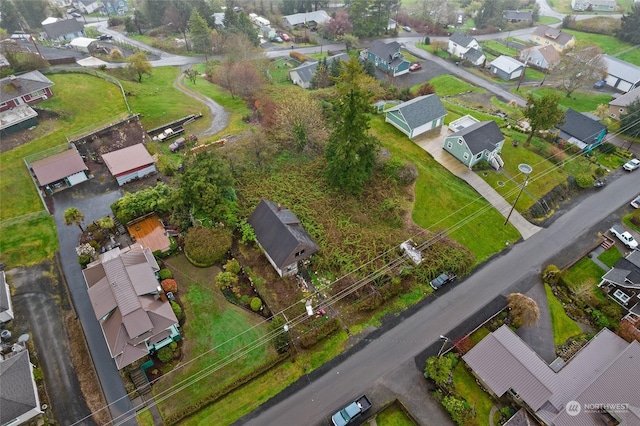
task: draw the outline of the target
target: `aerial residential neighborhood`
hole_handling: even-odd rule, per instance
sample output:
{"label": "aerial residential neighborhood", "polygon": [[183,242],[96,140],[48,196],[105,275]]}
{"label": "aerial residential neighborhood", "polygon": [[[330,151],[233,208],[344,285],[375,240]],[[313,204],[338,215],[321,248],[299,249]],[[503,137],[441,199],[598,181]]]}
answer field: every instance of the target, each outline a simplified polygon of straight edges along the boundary
{"label": "aerial residential neighborhood", "polygon": [[0,425],[403,425],[515,426],[640,425],[640,81],[640,5],[619,0],[432,2],[355,0],[347,3],[231,0],[2,0],[0,12]]}

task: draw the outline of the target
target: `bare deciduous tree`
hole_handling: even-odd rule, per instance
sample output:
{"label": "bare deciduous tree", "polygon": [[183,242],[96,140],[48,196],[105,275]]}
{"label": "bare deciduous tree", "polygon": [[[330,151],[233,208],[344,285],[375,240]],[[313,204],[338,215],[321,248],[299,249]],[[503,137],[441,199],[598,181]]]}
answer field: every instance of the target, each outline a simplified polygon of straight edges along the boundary
{"label": "bare deciduous tree", "polygon": [[555,70],[560,79],[558,88],[566,93],[566,97],[570,97],[575,90],[592,85],[593,83],[606,77],[608,67],[605,61],[602,57],[602,52],[600,48],[596,46],[590,46],[573,50],[564,54]]}

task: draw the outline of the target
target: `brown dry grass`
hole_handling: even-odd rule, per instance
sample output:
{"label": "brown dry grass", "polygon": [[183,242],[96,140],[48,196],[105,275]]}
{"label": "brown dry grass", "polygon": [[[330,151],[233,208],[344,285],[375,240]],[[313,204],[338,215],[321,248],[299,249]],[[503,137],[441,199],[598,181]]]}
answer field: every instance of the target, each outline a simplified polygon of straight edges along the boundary
{"label": "brown dry grass", "polygon": [[85,337],[79,320],[70,312],[66,317],[66,323],[69,335],[69,340],[71,356],[77,374],[81,389],[83,395],[94,420],[98,424],[105,424],[109,423],[111,419],[99,383],[86,343]]}

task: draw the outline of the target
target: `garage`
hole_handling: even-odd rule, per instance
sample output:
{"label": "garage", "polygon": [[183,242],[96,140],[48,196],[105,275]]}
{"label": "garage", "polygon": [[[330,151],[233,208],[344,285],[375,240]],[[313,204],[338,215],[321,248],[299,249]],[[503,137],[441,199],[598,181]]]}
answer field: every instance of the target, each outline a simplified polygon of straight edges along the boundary
{"label": "garage", "polygon": [[607,86],[614,88],[624,93],[629,91],[636,87],[640,87],[640,67],[610,56],[608,55],[601,55],[607,65],[608,77],[607,75],[606,82]]}
{"label": "garage", "polygon": [[59,190],[73,186],[88,180],[87,173],[88,169],[75,146],[71,144],[70,148],[60,153],[31,162],[29,166],[38,185],[44,192],[45,194],[49,195]]}
{"label": "garage", "polygon": [[119,185],[121,186],[128,182],[156,173],[157,169],[154,160],[142,143],[101,155],[103,160],[110,172],[116,179]]}

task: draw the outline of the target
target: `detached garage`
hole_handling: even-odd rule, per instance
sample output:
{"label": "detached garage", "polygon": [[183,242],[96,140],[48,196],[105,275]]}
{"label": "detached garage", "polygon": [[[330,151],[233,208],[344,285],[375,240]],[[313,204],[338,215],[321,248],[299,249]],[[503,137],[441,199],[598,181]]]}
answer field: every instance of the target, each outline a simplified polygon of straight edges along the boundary
{"label": "detached garage", "polygon": [[30,164],[30,168],[34,175],[39,187],[43,189],[49,195],[58,190],[73,186],[88,180],[87,171],[88,169],[74,145],[73,145],[72,148],[61,153],[35,161]]}
{"label": "detached garage", "polygon": [[602,55],[602,57],[608,65],[608,75],[606,78],[606,85],[616,89],[624,93],[628,92],[636,87],[640,87],[640,67],[610,56],[608,55]]}
{"label": "detached garage", "polygon": [[157,172],[156,166],[154,160],[148,152],[143,144],[138,144],[102,155],[102,158],[110,172],[116,179],[119,185],[121,186],[130,181],[144,177]]}

